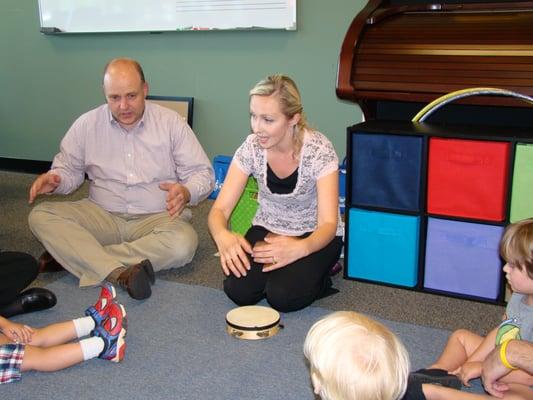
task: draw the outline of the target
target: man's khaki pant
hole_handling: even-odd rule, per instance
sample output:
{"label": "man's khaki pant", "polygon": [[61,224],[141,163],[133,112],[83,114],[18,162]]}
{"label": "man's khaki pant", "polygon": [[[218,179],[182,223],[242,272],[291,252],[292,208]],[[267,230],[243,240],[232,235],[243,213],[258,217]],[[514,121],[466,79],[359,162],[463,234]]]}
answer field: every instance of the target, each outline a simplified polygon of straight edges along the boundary
{"label": "man's khaki pant", "polygon": [[170,217],[167,212],[142,215],[114,214],[108,212],[88,199],[72,202],[44,202],[34,207],[29,216],[30,229],[52,256],[66,269],[80,279],[80,286],[89,286],[99,284],[115,269],[122,266],[130,266],[149,258],[155,271],[182,266],[191,261],[198,246],[198,237],[190,223],[190,210],[186,209],[180,217]]}

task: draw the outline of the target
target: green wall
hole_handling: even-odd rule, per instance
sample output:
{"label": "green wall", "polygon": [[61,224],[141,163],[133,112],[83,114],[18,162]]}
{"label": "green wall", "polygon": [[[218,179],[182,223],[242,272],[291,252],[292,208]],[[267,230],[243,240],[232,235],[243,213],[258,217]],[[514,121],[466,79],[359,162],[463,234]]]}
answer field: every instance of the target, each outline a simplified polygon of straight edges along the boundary
{"label": "green wall", "polygon": [[335,88],[338,53],[346,31],[353,18],[366,2],[362,0],[298,0],[297,31],[229,31],[142,33],[47,35],[39,33],[38,0],[3,0],[0,16],[0,79],[2,90],[0,98],[0,157],[40,160],[51,160],[57,151],[60,140],[74,119],[82,113],[102,103],[101,80],[103,66],[111,58],[125,56],[137,59],[142,64],[153,95],[195,97],[194,129],[210,158],[217,154],[231,154],[249,132],[248,105],[248,90],[260,79],[269,73],[282,72],[294,78],[302,93],[304,108],[312,125],[332,139],[340,158],[345,154],[345,127],[361,120],[361,113],[357,105],[336,99]]}

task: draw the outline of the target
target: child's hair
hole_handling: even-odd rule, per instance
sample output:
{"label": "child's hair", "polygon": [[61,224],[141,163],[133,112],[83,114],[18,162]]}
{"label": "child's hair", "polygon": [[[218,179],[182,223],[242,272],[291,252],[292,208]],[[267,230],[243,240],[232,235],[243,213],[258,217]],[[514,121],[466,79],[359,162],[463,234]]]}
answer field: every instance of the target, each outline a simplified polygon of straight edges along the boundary
{"label": "child's hair", "polygon": [[275,74],[266,77],[260,81],[250,90],[249,95],[267,96],[276,95],[279,101],[281,111],[288,119],[292,118],[295,114],[300,114],[300,119],[294,131],[295,155],[298,155],[302,147],[304,131],[308,126],[305,114],[303,108],[299,91],[295,83],[290,77],[280,74]]}
{"label": "child's hair", "polygon": [[313,381],[319,383],[319,395],[324,400],[396,400],[401,398],[406,390],[410,365],[407,351],[398,338],[385,326],[356,312],[340,311],[331,314],[315,323],[308,332],[304,345],[304,353],[310,364],[310,370]]}
{"label": "child's hair", "polygon": [[531,279],[533,279],[533,218],[528,218],[509,225],[506,228],[500,243],[500,253],[503,259],[508,263],[521,269],[524,268]]}

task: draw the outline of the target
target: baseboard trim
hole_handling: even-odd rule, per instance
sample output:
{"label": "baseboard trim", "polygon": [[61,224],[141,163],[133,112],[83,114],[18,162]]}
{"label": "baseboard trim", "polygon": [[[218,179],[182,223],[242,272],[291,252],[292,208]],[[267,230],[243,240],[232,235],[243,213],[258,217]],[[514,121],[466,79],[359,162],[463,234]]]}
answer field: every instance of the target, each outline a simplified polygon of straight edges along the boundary
{"label": "baseboard trim", "polygon": [[49,170],[51,166],[52,162],[50,161],[28,160],[22,159],[8,158],[0,157],[0,170],[4,170],[14,172],[20,172],[38,174],[43,173]]}

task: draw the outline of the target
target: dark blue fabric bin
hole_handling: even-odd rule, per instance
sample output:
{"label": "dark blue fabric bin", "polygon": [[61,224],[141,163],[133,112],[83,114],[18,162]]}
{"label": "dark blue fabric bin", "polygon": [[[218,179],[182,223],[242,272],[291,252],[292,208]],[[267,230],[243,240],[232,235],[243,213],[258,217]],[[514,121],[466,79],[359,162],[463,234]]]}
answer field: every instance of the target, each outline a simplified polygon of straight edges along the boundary
{"label": "dark blue fabric bin", "polygon": [[352,172],[351,201],[352,205],[380,207],[410,211],[421,211],[420,194],[423,187],[421,180],[423,145],[423,138],[418,136],[404,136],[385,134],[372,134],[355,132],[352,137]]}

